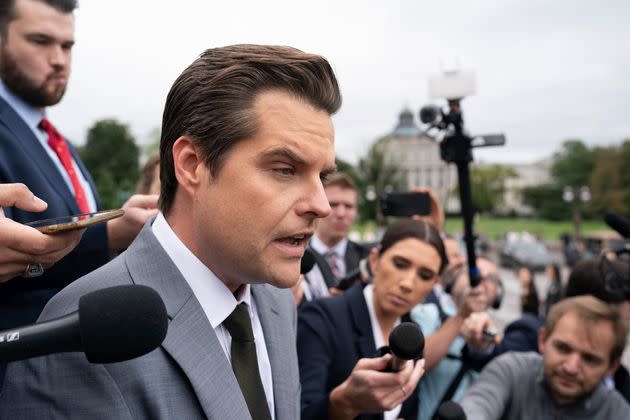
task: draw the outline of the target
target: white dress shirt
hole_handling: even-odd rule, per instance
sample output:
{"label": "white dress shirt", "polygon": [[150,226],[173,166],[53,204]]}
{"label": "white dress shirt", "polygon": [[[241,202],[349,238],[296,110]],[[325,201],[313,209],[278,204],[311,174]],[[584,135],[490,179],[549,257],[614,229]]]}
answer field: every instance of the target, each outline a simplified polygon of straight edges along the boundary
{"label": "white dress shirt", "polygon": [[346,252],[348,243],[348,239],[346,238],[343,239],[333,247],[329,248],[316,234],[312,238],[310,244],[311,247],[320,254],[324,255],[332,251],[337,254],[337,263],[340,277],[344,277],[347,273],[347,269],[345,259]]}
{"label": "white dress shirt", "polygon": [[[368,309],[376,350],[386,345],[380,325],[374,308],[373,297],[373,284],[368,284],[363,291],[364,296]],[[385,420],[393,420],[397,419],[402,407],[402,403],[392,409],[383,413]],[[398,326],[401,322],[399,317],[394,324],[394,327]],[[413,394],[410,398],[417,398]],[[413,393],[413,390],[409,391]]]}
{"label": "white dress shirt", "polygon": [[161,212],[160,212],[153,223],[152,230],[158,241],[172,260],[190,286],[215,332],[229,363],[231,364],[231,336],[222,323],[240,303],[245,302],[251,319],[256,348],[259,371],[272,419],[275,419],[273,384],[270,362],[258,313],[255,300],[251,294],[251,286],[247,284],[238,300],[219,278],[206,266],[184,245],[171,228]]}

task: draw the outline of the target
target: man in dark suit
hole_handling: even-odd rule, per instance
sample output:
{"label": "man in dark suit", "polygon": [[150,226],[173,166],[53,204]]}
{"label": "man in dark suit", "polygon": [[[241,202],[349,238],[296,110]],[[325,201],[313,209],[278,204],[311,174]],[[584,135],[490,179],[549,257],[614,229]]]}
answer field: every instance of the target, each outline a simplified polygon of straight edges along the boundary
{"label": "man in dark suit", "polygon": [[[22,183],[49,205],[42,213],[34,213],[15,208],[4,208],[5,215],[19,223],[74,214],[91,212],[99,210],[99,200],[93,181],[71,144],[61,136],[46,116],[46,108],[59,102],[64,95],[71,67],[71,53],[74,42],[74,11],[77,0],[14,0],[1,2],[0,10],[0,183]],[[20,276],[0,285],[0,330],[34,322],[49,299],[66,285],[107,262],[110,254],[126,248],[148,219],[156,213],[157,196],[134,196],[124,205],[125,215],[121,218],[87,229],[79,245],[66,257],[50,269],[44,267],[44,261],[35,256],[23,268],[26,277],[41,276],[25,280]]]}
{"label": "man in dark suit", "polygon": [[167,335],[161,347],[143,357],[116,364],[90,365],[80,353],[47,356],[9,365],[5,387],[0,400],[0,419],[40,418],[139,419],[261,419],[292,420],[300,417],[300,385],[296,345],[296,309],[289,289],[300,275],[300,260],[319,220],[331,212],[322,182],[335,170],[334,131],[330,116],[341,106],[341,96],[332,68],[324,58],[287,47],[237,45],[207,50],[178,77],[168,95],[163,116],[160,150],[161,191],[158,217],[147,224],[128,250],[106,265],[69,286],[49,301],[41,319],[50,319],[76,310],[79,297],[90,291],[116,284],[143,284],[154,288],[164,300],[170,320]]}
{"label": "man in dark suit", "polygon": [[368,256],[371,247],[359,244],[349,239],[348,234],[357,214],[358,191],[354,181],[347,175],[343,173],[336,173],[327,180],[325,187],[326,194],[332,210],[329,216],[320,221],[315,235],[308,246],[314,252],[316,264],[312,270],[305,275],[305,296],[315,298],[329,295],[331,289],[336,287],[340,279],[358,268],[360,260]]}

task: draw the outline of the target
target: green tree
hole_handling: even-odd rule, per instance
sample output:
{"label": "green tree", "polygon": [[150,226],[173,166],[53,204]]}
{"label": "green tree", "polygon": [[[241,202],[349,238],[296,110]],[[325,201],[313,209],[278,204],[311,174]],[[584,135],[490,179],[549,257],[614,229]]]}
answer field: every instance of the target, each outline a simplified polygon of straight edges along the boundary
{"label": "green tree", "polygon": [[583,186],[588,185],[590,176],[593,169],[595,158],[593,151],[586,146],[581,140],[573,139],[564,141],[559,152],[554,153],[551,171],[555,183],[562,187],[569,186],[575,190]]}
{"label": "green tree", "polygon": [[589,184],[592,197],[590,205],[592,211],[596,214],[602,215],[606,210],[611,210],[619,213],[626,214],[628,210],[625,200],[627,189],[622,180],[622,176],[624,173],[622,147],[611,146],[609,147],[602,147],[594,149],[594,166],[589,179]]}
{"label": "green tree", "polygon": [[106,208],[119,208],[133,192],[138,179],[139,171],[138,163],[139,155],[139,149],[127,126],[113,119],[98,121],[89,129],[85,146],[79,149],[80,156],[95,182],[101,199],[101,207]]}
{"label": "green tree", "polygon": [[471,167],[470,172],[470,177],[472,197],[476,211],[480,213],[495,213],[503,205],[506,188],[506,180],[517,177],[516,171],[512,168],[508,166],[494,164],[481,166],[476,165]]}
{"label": "green tree", "polygon": [[369,148],[367,153],[364,157],[360,159],[356,171],[356,179],[359,192],[359,218],[363,221],[374,220],[381,224],[380,216],[377,217],[377,209],[380,204],[380,198],[386,187],[390,188],[394,191],[401,191],[405,188],[405,184],[397,167],[386,162],[385,156],[377,141]]}
{"label": "green tree", "polygon": [[535,210],[536,216],[544,219],[557,221],[571,219],[571,205],[562,200],[563,187],[552,183],[533,186],[524,188],[521,192],[523,198],[523,202]]}

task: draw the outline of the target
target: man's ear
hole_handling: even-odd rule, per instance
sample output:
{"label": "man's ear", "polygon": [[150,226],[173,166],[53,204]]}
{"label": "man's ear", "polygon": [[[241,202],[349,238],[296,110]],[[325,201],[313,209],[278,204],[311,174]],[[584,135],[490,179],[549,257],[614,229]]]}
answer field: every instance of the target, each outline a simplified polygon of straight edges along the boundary
{"label": "man's ear", "polygon": [[546,336],[544,327],[540,327],[539,331],[538,332],[538,351],[542,354],[544,354],[544,344]]}
{"label": "man's ear", "polygon": [[201,169],[205,167],[197,149],[190,139],[186,136],[180,136],[174,143],[172,149],[175,175],[179,185],[190,196],[194,195],[201,178]]}
{"label": "man's ear", "polygon": [[613,360],[607,373],[607,376],[611,376],[616,372],[619,367],[621,362],[621,358],[619,357],[614,360]]}

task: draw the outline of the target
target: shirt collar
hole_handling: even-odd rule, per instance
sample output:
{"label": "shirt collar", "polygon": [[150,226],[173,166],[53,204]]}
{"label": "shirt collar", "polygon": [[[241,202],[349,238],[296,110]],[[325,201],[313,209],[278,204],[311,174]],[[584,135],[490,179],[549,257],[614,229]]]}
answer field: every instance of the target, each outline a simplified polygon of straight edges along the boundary
{"label": "shirt collar", "polygon": [[172,229],[160,211],[153,223],[152,228],[153,234],[169,256],[191,288],[213,328],[219,326],[232,312],[238,303],[245,302],[248,306],[248,311],[252,312],[251,286],[246,283],[238,300],[222,281],[185,246]]}
{"label": "shirt collar", "polygon": [[30,105],[10,91],[2,79],[0,79],[0,95],[22,119],[34,132],[37,132],[39,124],[45,115],[45,111],[41,112],[36,108]]}
{"label": "shirt collar", "polygon": [[333,251],[341,258],[345,257],[347,247],[348,243],[348,239],[344,237],[341,241],[331,248],[329,247],[315,234],[311,240],[311,247],[320,254],[323,255],[331,251]]}

